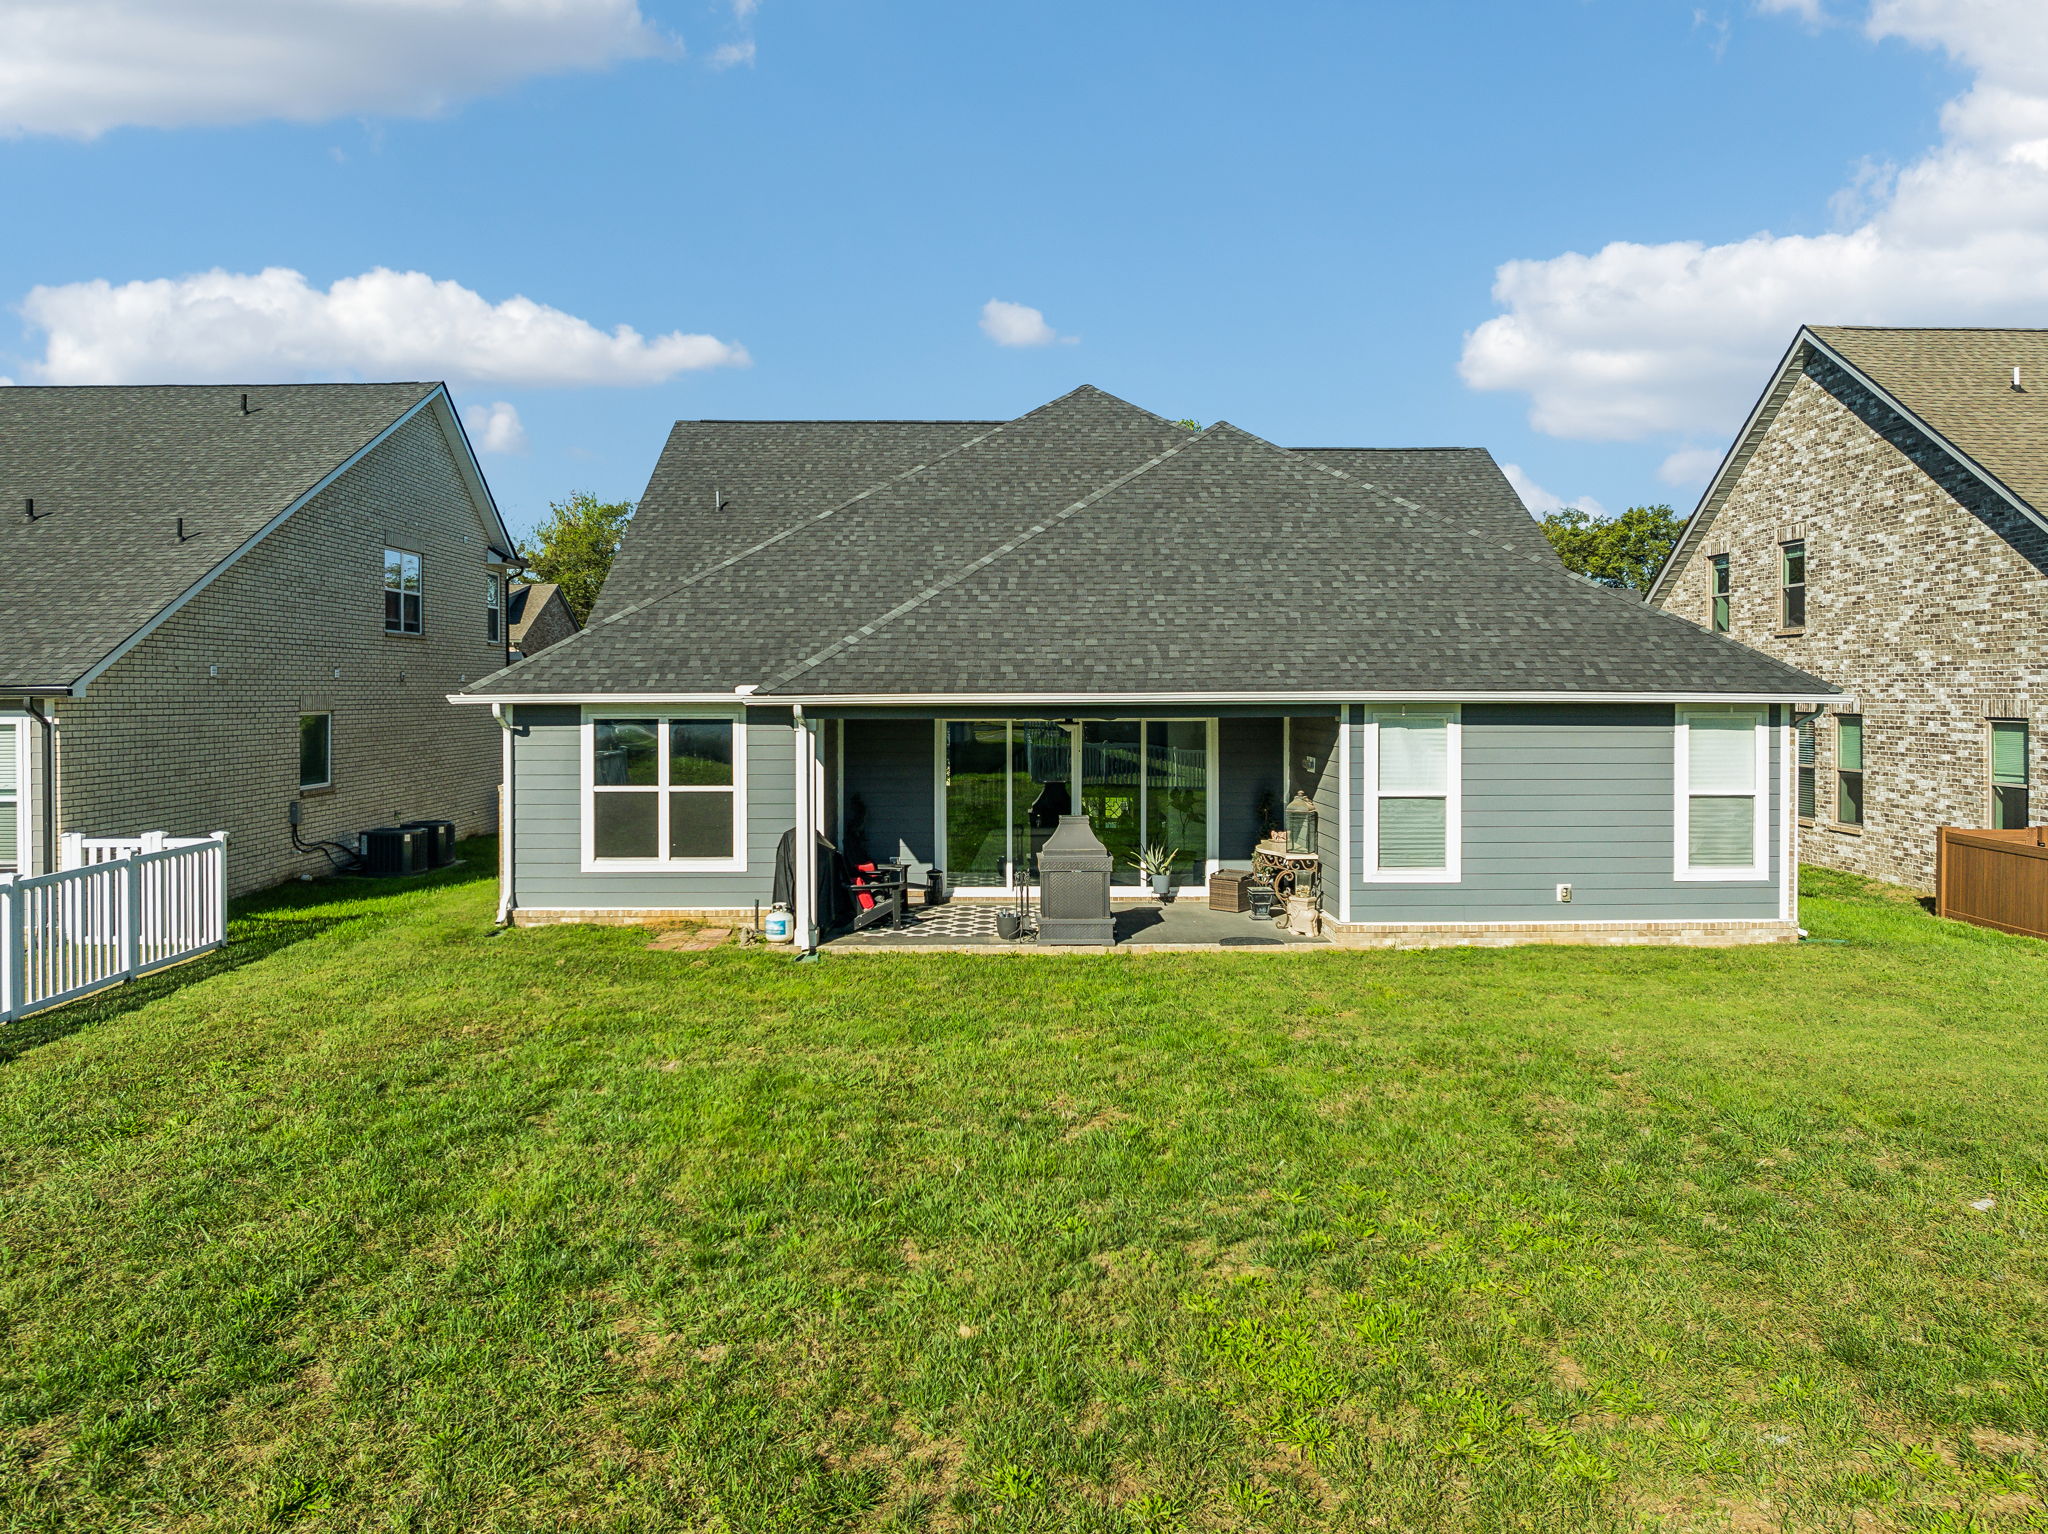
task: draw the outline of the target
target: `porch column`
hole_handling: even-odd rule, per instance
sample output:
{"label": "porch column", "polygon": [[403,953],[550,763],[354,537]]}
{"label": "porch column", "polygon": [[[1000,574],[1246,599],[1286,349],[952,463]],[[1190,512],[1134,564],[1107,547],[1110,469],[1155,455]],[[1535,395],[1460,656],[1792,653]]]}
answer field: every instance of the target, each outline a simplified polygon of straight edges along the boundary
{"label": "porch column", "polygon": [[796,882],[793,918],[795,948],[802,953],[816,950],[819,938],[817,916],[819,769],[818,740],[812,725],[804,718],[801,705],[795,705],[793,713],[793,765],[795,808],[796,854],[793,861]]}

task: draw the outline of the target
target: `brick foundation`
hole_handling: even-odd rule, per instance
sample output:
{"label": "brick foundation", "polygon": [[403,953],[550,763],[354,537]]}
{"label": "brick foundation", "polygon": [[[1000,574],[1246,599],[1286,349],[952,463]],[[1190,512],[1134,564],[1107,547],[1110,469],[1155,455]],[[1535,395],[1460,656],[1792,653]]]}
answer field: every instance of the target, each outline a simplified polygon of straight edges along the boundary
{"label": "brick foundation", "polygon": [[1324,924],[1323,935],[1338,945],[1349,947],[1410,948],[1449,946],[1505,947],[1530,944],[1616,946],[1634,945],[1715,947],[1797,942],[1800,931],[1791,921],[1676,921],[1553,923],[1504,923]]}

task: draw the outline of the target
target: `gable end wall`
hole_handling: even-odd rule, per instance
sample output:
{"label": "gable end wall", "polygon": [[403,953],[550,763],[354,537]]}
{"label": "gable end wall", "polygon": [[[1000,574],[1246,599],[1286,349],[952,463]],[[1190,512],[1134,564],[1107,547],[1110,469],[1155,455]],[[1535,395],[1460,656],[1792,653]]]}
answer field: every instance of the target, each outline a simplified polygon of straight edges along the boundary
{"label": "gable end wall", "polygon": [[[486,638],[485,583],[489,536],[432,412],[421,412],[282,525],[95,681],[82,699],[59,701],[61,830],[113,836],[160,829],[183,835],[228,829],[231,891],[240,893],[329,868],[324,857],[292,849],[286,815],[294,800],[303,805],[302,839],[352,842],[358,831],[408,818],[453,818],[464,836],[494,830],[500,732],[486,709],[451,707],[445,695],[503,665],[503,649]],[[382,555],[388,545],[420,552],[424,571],[424,636],[388,636],[382,629]],[[334,713],[334,788],[302,795],[298,786],[298,719],[314,710]]]}
{"label": "gable end wall", "polygon": [[[2034,723],[2036,821],[2045,798],[2039,745],[2048,721],[2048,692],[2037,682],[2048,665],[2048,631],[2044,631],[2048,536],[1831,361],[1811,356],[1738,481],[1712,518],[1694,531],[1658,598],[1661,605],[1703,626],[1710,625],[1710,555],[1730,554],[1732,637],[1841,686],[1853,695],[1865,718],[1865,824],[1860,833],[1837,824],[1836,732],[1828,718],[1816,729],[1817,816],[1801,835],[1802,860],[1926,890],[1932,888],[1935,827],[1989,824],[1988,717],[2027,717]],[[1778,621],[1780,541],[1802,535],[1807,543],[1807,621],[1803,635],[1781,633]]]}

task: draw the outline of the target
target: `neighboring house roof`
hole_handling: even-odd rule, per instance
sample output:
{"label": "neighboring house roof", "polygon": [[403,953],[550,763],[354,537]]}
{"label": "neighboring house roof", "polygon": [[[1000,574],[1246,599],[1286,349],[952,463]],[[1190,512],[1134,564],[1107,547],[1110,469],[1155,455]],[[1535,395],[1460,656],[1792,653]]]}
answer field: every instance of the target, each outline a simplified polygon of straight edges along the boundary
{"label": "neighboring house roof", "polygon": [[1465,513],[1441,513],[1222,423],[1197,433],[1086,387],[994,428],[706,566],[690,552],[670,569],[669,585],[470,690],[475,697],[688,693],[843,699],[889,696],[1386,693],[1819,696],[1835,690],[1788,665],[1565,572],[1551,554]]}
{"label": "neighboring house roof", "polygon": [[[1648,596],[1653,602],[1690,541],[1706,527],[1736,484],[1812,356],[1821,356],[1837,365],[1934,441],[1961,465],[2038,524],[2048,528],[2048,330],[2026,329],[1805,326],[1799,330],[1665,562]],[[2022,387],[2012,387],[2016,367]]]}
{"label": "neighboring house roof", "polygon": [[[1921,329],[1815,326],[1809,332],[1938,435],[1994,475],[2037,510],[2048,511],[2048,329]],[[2014,368],[2020,369],[2021,389],[2012,388]]]}
{"label": "neighboring house roof", "polygon": [[436,411],[500,547],[510,547],[441,384],[415,382],[339,385],[0,387],[0,691],[60,692],[81,686],[392,430],[423,409]]}
{"label": "neighboring house roof", "polygon": [[534,626],[550,608],[554,609],[551,622],[566,625],[571,632],[578,627],[558,584],[546,582],[515,582],[507,590],[507,630],[510,646],[523,650]]}

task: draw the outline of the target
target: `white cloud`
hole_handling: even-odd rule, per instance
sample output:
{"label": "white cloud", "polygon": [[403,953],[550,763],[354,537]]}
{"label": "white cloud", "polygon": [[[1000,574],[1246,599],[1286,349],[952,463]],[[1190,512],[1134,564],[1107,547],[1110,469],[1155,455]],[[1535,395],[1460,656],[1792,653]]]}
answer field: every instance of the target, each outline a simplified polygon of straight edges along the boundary
{"label": "white cloud", "polygon": [[683,371],[749,363],[745,349],[708,335],[673,332],[648,338],[624,324],[607,333],[581,318],[518,296],[494,303],[455,282],[380,268],[318,290],[296,271],[274,267],[252,275],[220,271],[117,285],[101,280],[32,288],[21,308],[28,325],[44,336],[44,351],[29,371],[41,383],[87,384],[183,381],[282,381],[360,377],[452,379],[474,383],[568,386],[657,384]]}
{"label": "white cloud", "polygon": [[480,452],[498,454],[522,454],[528,450],[528,439],[518,412],[512,404],[501,401],[465,406],[462,412],[464,423],[473,442]]}
{"label": "white cloud", "polygon": [[1721,449],[1695,446],[1675,450],[1663,460],[1658,472],[1660,480],[1665,484],[1676,487],[1691,487],[1703,485],[1720,465],[1724,454]]}
{"label": "white cloud", "polygon": [[[1906,167],[1865,166],[1835,204],[1852,226],[1809,237],[1760,233],[1736,242],[1613,243],[1596,252],[1508,262],[1498,270],[1494,296],[1505,311],[1468,335],[1460,371],[1472,387],[1526,392],[1533,426],[1557,436],[1623,441],[1669,432],[1721,434],[1734,428],[1799,323],[2039,325],[2048,314],[2048,6],[2037,0],[1870,0],[1865,33],[1940,48],[1977,73],[1973,87],[1945,110],[1943,142]],[[1765,0],[1765,7],[1822,19],[1821,7],[1796,0]]]}
{"label": "white cloud", "polygon": [[43,133],[89,138],[120,126],[175,127],[276,119],[311,122],[358,114],[428,115],[531,76],[604,67],[625,59],[680,51],[641,14],[636,0],[0,0],[0,135]]}
{"label": "white cloud", "polygon": [[1502,463],[1502,472],[1533,517],[1541,517],[1569,507],[1587,512],[1598,517],[1605,517],[1607,513],[1601,503],[1589,496],[1581,496],[1568,501],[1539,485],[1518,464]]}
{"label": "white cloud", "polygon": [[979,323],[981,330],[999,345],[1007,347],[1038,347],[1060,342],[1072,344],[1077,338],[1060,336],[1046,321],[1041,310],[1025,305],[992,298],[982,307]]}
{"label": "white cloud", "polygon": [[740,42],[722,45],[713,51],[707,61],[712,68],[722,70],[743,64],[751,66],[755,62],[757,49],[756,44],[751,38]]}

